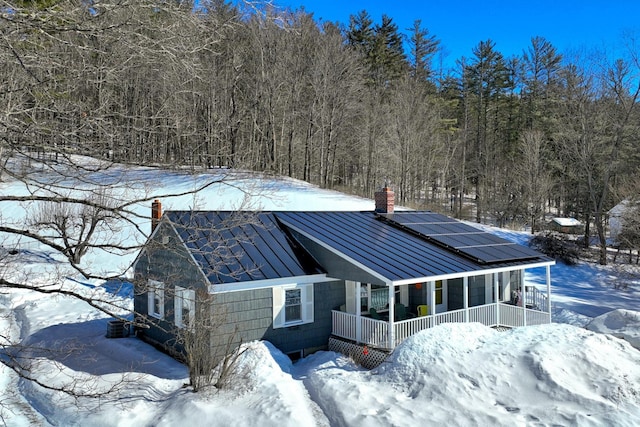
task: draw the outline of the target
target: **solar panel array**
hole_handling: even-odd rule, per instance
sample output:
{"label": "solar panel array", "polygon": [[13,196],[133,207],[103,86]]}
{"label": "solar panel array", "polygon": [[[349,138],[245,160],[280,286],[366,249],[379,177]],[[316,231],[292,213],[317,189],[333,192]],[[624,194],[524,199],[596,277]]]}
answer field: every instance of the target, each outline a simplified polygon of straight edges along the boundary
{"label": "solar panel array", "polygon": [[396,212],[392,214],[379,214],[380,218],[397,227],[407,230],[447,249],[461,254],[483,264],[530,259],[540,257],[539,253],[529,248],[507,240],[495,235],[441,214],[421,211],[423,212]]}

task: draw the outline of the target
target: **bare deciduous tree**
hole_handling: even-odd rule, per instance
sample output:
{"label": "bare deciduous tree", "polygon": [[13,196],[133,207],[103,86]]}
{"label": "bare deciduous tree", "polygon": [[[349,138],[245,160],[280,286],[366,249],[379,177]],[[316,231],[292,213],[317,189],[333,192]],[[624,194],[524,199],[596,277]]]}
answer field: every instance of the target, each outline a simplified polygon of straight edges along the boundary
{"label": "bare deciduous tree", "polygon": [[540,230],[540,223],[544,220],[545,204],[549,198],[552,187],[552,183],[550,172],[547,168],[546,158],[548,155],[548,148],[542,132],[538,131],[528,131],[523,134],[520,144],[520,153],[521,163],[514,165],[515,176],[517,176],[517,183],[522,189],[522,197],[523,209],[530,221],[531,229],[532,234]]}
{"label": "bare deciduous tree", "polygon": [[[177,332],[177,343],[183,346],[185,360],[189,370],[190,385],[194,392],[202,391],[212,386],[221,389],[229,388],[239,376],[237,360],[247,349],[242,347],[242,342],[237,333],[222,334],[225,317],[224,307],[220,305],[215,306],[215,296],[202,291],[195,292],[195,298],[193,299],[194,315],[192,320],[186,320]],[[225,337],[223,342],[213,342],[221,337]]]}

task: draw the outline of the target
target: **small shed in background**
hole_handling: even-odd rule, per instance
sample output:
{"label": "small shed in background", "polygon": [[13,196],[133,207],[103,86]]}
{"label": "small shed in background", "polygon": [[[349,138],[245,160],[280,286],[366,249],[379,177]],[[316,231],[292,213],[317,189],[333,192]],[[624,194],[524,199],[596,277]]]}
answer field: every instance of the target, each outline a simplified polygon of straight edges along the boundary
{"label": "small shed in background", "polygon": [[567,218],[557,217],[553,218],[550,224],[550,228],[554,231],[569,234],[580,234],[584,232],[584,227],[582,223],[578,220],[574,218]]}

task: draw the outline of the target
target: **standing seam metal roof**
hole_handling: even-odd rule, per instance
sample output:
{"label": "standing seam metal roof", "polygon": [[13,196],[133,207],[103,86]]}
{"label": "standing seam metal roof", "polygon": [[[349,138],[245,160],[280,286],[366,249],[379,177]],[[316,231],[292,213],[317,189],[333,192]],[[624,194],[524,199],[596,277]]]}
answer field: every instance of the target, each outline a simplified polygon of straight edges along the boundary
{"label": "standing seam metal roof", "polygon": [[[170,211],[165,213],[211,283],[223,284],[302,276],[320,273],[321,269],[303,249],[297,248],[289,236],[287,228],[291,227],[342,257],[353,260],[378,275],[392,281],[396,281],[477,272],[490,269],[523,266],[553,261],[541,255],[531,259],[481,264],[385,220],[383,216],[372,212],[274,212],[252,213],[248,212]],[[412,210],[412,214],[419,219],[421,212]]]}
{"label": "standing seam metal roof", "polygon": [[[461,260],[453,260],[444,258],[442,253],[431,245],[425,246],[423,241],[377,220],[372,212],[322,213],[278,213],[277,217],[286,224],[290,223],[304,233],[313,237],[335,250],[368,267],[383,276],[395,280],[402,278],[429,276],[449,273],[448,269],[441,267],[446,263],[454,264],[453,268],[457,271],[466,271],[469,267]],[[426,257],[433,260],[427,272],[422,268],[417,268]]]}
{"label": "standing seam metal roof", "polygon": [[[398,281],[411,279],[470,272],[507,267],[515,267],[552,261],[541,254],[538,258],[493,263],[489,265],[479,263],[384,221],[375,212],[279,212],[275,215],[286,226],[293,227],[305,235],[320,242],[334,251],[342,254],[364,265],[392,281]],[[414,211],[412,213],[417,215],[421,213]]]}
{"label": "standing seam metal roof", "polygon": [[278,225],[273,214],[266,213],[191,211],[169,211],[164,214],[173,225],[182,240],[212,284],[232,283],[303,276],[320,272],[318,266],[299,256],[293,249],[285,233]]}

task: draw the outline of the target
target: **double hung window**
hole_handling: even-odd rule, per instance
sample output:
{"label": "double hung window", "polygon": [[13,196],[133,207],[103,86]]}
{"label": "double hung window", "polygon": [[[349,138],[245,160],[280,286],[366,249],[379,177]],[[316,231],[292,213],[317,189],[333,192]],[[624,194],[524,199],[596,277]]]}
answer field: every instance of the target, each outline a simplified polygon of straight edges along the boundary
{"label": "double hung window", "polygon": [[147,293],[148,297],[148,314],[152,316],[160,319],[164,318],[164,308],[165,302],[164,293],[165,291],[163,282],[152,280],[148,280],[148,289]]}
{"label": "double hung window", "polygon": [[273,328],[280,328],[313,322],[313,284],[306,284],[304,285],[286,285],[273,288]]}
{"label": "double hung window", "polygon": [[192,289],[187,289],[177,286],[175,287],[174,308],[174,320],[176,327],[185,328],[193,327],[195,318],[195,291]]}

